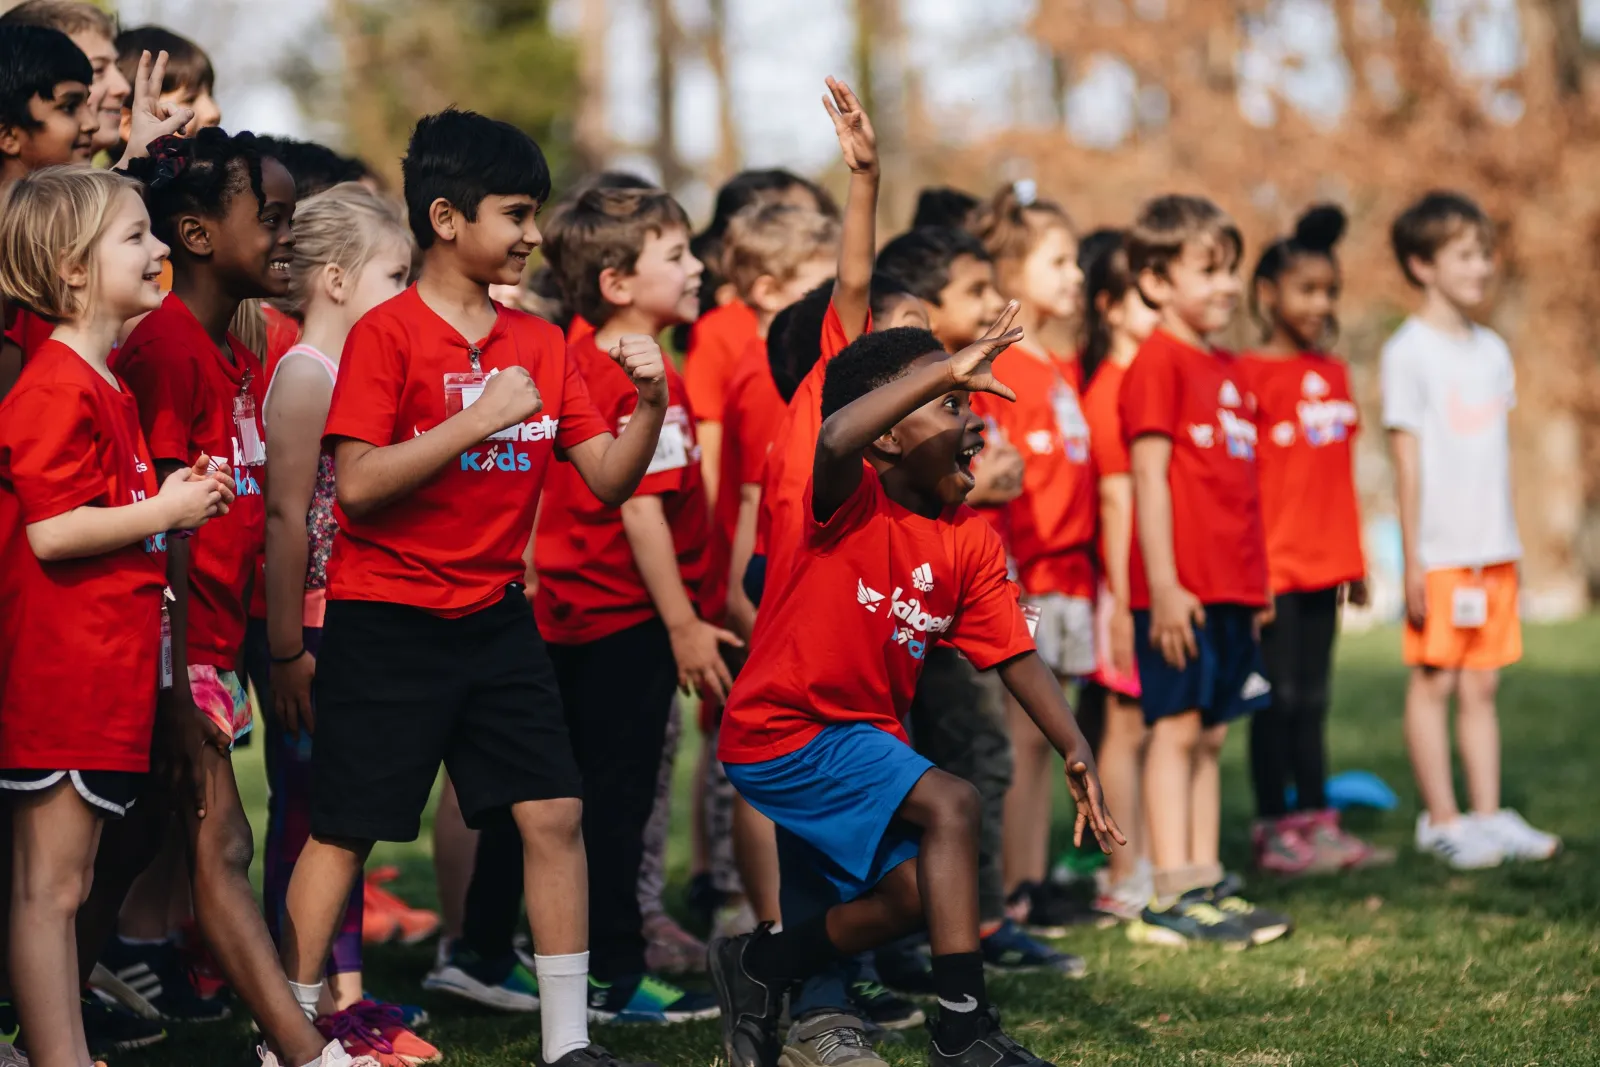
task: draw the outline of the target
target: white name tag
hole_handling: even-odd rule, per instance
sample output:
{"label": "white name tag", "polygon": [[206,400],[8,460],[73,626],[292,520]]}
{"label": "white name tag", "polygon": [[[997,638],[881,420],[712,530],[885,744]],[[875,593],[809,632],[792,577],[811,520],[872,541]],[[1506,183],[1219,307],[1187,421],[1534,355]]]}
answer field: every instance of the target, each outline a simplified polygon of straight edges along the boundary
{"label": "white name tag", "polygon": [[[495,369],[485,374],[476,372],[450,373],[444,376],[446,416],[450,417],[469,408],[481,398],[488,382],[499,372]],[[517,440],[522,426],[517,424],[489,436],[488,440]]]}
{"label": "white name tag", "polygon": [[650,475],[685,468],[688,463],[688,450],[682,428],[675,421],[668,421],[663,423],[653,456],[646,473]]}
{"label": "white name tag", "polygon": [[1454,589],[1452,597],[1452,625],[1457,628],[1466,629],[1479,629],[1486,624],[1488,611],[1487,590],[1480,586],[1464,586]]}

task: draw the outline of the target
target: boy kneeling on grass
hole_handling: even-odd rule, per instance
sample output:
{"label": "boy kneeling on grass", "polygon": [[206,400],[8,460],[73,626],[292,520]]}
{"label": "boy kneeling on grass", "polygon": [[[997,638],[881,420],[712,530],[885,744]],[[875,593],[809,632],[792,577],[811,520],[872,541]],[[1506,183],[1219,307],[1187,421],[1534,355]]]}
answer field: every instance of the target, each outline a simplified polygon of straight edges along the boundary
{"label": "boy kneeling on grass", "polygon": [[731,781],[751,804],[775,822],[788,855],[806,855],[837,890],[840,902],[823,914],[775,933],[768,927],[711,945],[711,971],[722,1005],[725,1048],[734,1067],[771,1067],[784,988],[833,963],[927,926],[940,1011],[931,1025],[930,1064],[1023,1067],[1044,1063],[1003,1033],[986,997],[977,905],[977,794],[969,784],[937,769],[911,749],[902,728],[929,645],[945,639],[982,669],[997,668],[1004,683],[1064,758],[1077,812],[1076,838],[1089,826],[1104,848],[1125,841],[1104,808],[1091,755],[1050,669],[1037,657],[997,533],[963,502],[973,486],[972,461],[983,446],[982,423],[967,403],[974,390],[1015,398],[990,372],[994,357],[1021,337],[1013,303],[986,336],[951,357],[928,331],[904,327],[865,335],[847,348],[827,370],[821,429],[803,515],[804,539],[794,565],[763,603],[755,652],[732,690],[718,747]]}

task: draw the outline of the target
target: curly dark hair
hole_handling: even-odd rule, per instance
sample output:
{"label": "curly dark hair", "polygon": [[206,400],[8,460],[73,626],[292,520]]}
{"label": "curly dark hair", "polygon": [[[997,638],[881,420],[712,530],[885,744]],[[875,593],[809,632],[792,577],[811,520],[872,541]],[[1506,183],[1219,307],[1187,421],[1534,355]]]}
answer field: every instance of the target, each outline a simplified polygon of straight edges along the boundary
{"label": "curly dark hair", "polygon": [[225,214],[236,197],[249,191],[260,207],[265,205],[261,168],[264,154],[253,133],[228,134],[221,128],[203,128],[193,137],[165,136],[151,143],[148,156],[129,162],[127,172],[144,185],[154,234],[170,246],[175,246],[175,222],[185,213],[217,218]]}
{"label": "curly dark hair", "polygon": [[917,359],[930,354],[944,355],[944,348],[931,331],[913,327],[898,327],[878,332],[867,333],[853,342],[828,364],[822,398],[822,413],[825,418],[870,392],[904,376]]}

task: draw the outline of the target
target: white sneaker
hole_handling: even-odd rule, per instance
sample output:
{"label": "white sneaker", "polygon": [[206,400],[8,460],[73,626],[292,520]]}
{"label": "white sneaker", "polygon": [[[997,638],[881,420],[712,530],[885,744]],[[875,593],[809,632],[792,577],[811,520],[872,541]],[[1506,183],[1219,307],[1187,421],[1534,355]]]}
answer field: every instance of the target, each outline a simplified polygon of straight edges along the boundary
{"label": "white sneaker", "polygon": [[29,1061],[27,1055],[13,1044],[0,1044],[0,1067],[28,1067]]}
{"label": "white sneaker", "polygon": [[1538,830],[1530,825],[1513,809],[1505,808],[1493,814],[1468,816],[1482,834],[1497,844],[1506,859],[1539,861],[1550,859],[1562,849],[1562,841],[1558,836]]}
{"label": "white sneaker", "polygon": [[[380,1067],[379,1061],[370,1056],[352,1057],[337,1040],[333,1040],[324,1049],[313,1067]],[[275,1055],[264,1045],[257,1047],[257,1053],[261,1060],[261,1067],[284,1067]]]}
{"label": "white sneaker", "polygon": [[1472,870],[1500,866],[1505,856],[1498,841],[1482,830],[1472,818],[1462,816],[1443,826],[1433,826],[1427,812],[1423,812],[1418,817],[1415,836],[1416,847],[1419,851],[1433,854],[1457,870]]}

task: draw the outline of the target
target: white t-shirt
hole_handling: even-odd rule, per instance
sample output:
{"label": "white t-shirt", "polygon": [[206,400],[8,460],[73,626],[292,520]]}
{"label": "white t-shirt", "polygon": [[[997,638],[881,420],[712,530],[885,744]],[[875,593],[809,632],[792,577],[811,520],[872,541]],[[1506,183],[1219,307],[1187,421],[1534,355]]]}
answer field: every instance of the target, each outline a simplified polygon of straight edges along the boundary
{"label": "white t-shirt", "polygon": [[1407,431],[1418,437],[1420,457],[1420,526],[1418,552],[1424,568],[1477,567],[1520,559],[1522,551],[1511,498],[1508,415],[1515,402],[1514,371],[1508,346],[1493,330],[1477,325],[1467,338],[1448,335],[1414,317],[1407,320],[1382,349],[1383,424],[1387,428]]}

